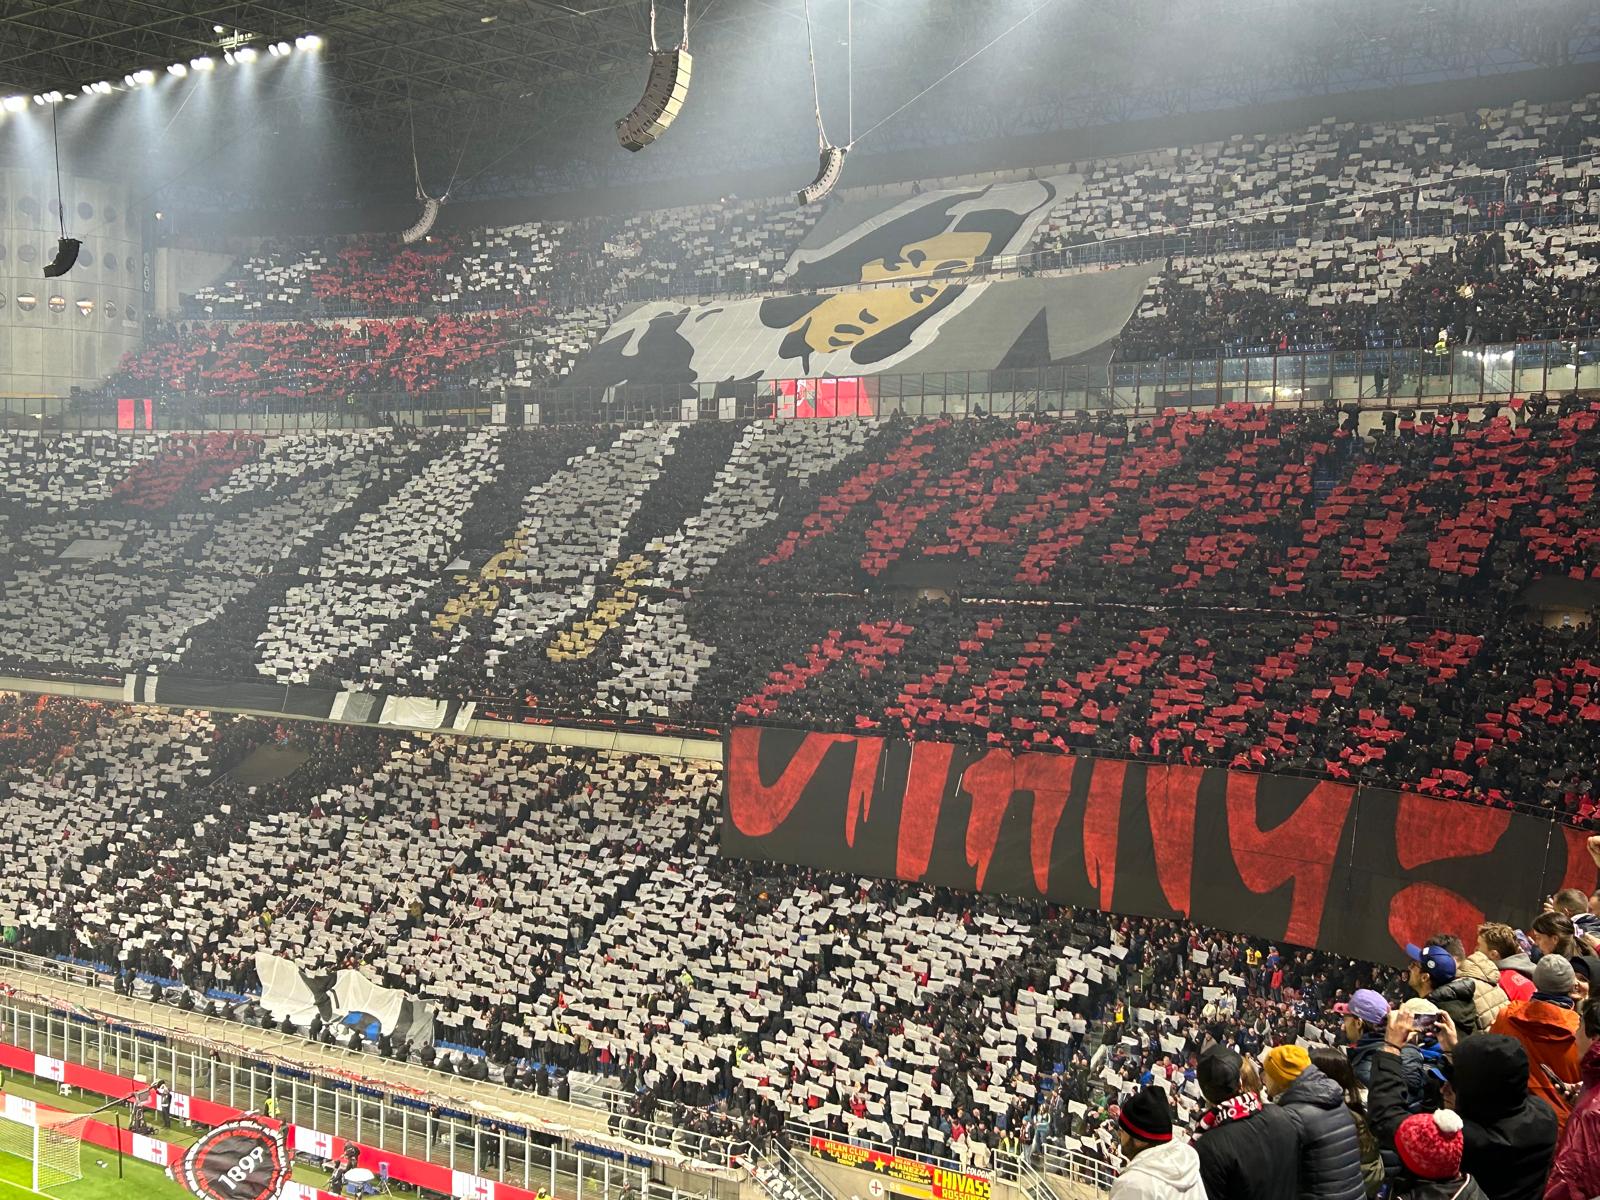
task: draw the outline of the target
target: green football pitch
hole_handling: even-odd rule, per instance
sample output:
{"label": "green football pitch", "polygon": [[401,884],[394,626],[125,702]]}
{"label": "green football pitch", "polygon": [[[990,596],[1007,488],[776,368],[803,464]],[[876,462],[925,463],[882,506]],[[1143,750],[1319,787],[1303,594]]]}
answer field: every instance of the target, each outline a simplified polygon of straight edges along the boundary
{"label": "green football pitch", "polygon": [[[116,1153],[87,1143],[81,1147],[81,1180],[47,1189],[46,1195],[64,1200],[190,1200],[191,1194],[168,1178],[162,1169],[123,1154],[122,1174],[119,1179]],[[102,1107],[104,1098],[79,1093],[69,1098],[61,1097],[53,1084],[45,1084],[14,1072],[0,1072],[0,1089],[66,1111],[87,1112]],[[0,1152],[0,1200],[21,1200],[25,1196],[38,1196],[31,1189],[32,1165],[29,1160]],[[186,1148],[200,1133],[174,1120],[170,1128],[153,1128],[152,1135]],[[327,1187],[328,1172],[297,1162],[291,1175],[296,1181],[318,1187]]]}
{"label": "green football pitch", "polygon": [[[98,1147],[88,1145],[81,1147],[82,1179],[50,1187],[44,1194],[62,1200],[182,1200],[189,1195],[155,1166],[124,1156],[120,1178],[115,1154]],[[0,1200],[21,1200],[38,1195],[31,1190],[32,1164],[27,1159],[0,1152]]]}

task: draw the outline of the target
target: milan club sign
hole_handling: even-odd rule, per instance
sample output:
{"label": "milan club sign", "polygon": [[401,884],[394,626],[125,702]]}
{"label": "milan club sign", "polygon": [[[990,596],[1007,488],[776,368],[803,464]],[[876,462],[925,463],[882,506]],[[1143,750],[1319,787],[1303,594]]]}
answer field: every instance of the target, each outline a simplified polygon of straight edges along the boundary
{"label": "milan club sign", "polygon": [[291,1176],[291,1163],[282,1132],[256,1118],[247,1116],[216,1127],[193,1144],[176,1167],[169,1172],[185,1188],[203,1200],[272,1200]]}
{"label": "milan club sign", "polygon": [[1523,925],[1539,911],[1541,898],[1564,886],[1593,891],[1598,876],[1581,831],[1504,809],[1340,783],[1226,770],[777,729],[737,728],[728,737],[721,853],[969,890],[1015,894],[1115,912],[1186,920],[1373,961],[1395,960],[1399,948],[1438,932],[1456,932],[1469,946],[1486,916]]}

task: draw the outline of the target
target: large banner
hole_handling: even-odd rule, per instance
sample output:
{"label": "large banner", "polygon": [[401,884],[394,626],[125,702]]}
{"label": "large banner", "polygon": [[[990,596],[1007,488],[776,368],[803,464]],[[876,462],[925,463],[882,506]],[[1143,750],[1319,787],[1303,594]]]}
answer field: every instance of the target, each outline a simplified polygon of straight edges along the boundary
{"label": "large banner", "polygon": [[1333,782],[1226,770],[777,729],[736,728],[727,745],[721,853],[965,889],[1018,894],[1102,910],[1186,920],[1373,961],[1393,961],[1404,943],[1451,931],[1471,945],[1479,922],[1493,918],[1525,926],[1551,891],[1570,886],[1592,892],[1598,876],[1581,831],[1504,809]]}
{"label": "large banner", "polygon": [[[980,1176],[937,1167],[919,1160],[813,1135],[808,1143],[813,1156],[848,1167],[873,1171],[885,1177],[893,1194],[918,1200],[989,1200],[991,1193],[990,1181]],[[881,1195],[881,1189],[872,1189],[872,1196]]]}

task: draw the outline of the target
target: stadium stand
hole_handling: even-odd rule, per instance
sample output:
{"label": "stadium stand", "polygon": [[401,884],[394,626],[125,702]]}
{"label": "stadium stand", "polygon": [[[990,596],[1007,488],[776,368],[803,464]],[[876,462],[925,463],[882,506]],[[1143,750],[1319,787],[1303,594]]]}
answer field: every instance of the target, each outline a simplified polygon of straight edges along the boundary
{"label": "stadium stand", "polygon": [[206,677],[392,689],[605,721],[722,726],[729,718],[1333,775],[1591,817],[1596,783],[1579,750],[1600,715],[1590,693],[1598,659],[1587,631],[1543,628],[1525,616],[1529,588],[1546,579],[1586,586],[1600,571],[1594,469],[1600,410],[1587,404],[1544,416],[1456,412],[1361,431],[1346,414],[1235,407],[1149,419],[717,422],[618,430],[550,429],[233,438],[194,475],[195,443],[177,437],[118,481],[84,481],[81,509],[14,522],[4,610],[8,662],[20,667],[130,671],[163,665]]}
{"label": "stadium stand", "polygon": [[[551,1076],[591,1082],[622,1130],[654,1119],[771,1148],[816,1135],[882,1146],[987,1177],[1003,1158],[1126,1165],[1139,1131],[1130,1114],[1167,1115],[1194,1134],[1208,1197],[1422,1195],[1414,1139],[1436,1139],[1491,1200],[1599,1191],[1584,1100],[1567,1089],[1600,1079],[1600,893],[1585,895],[1583,850],[1600,866],[1600,400],[1578,393],[1395,407],[1418,379],[1374,377],[1381,409],[1223,404],[1202,411],[0,437],[0,664],[18,672],[117,682],[129,700],[173,678],[282,693],[285,713],[327,716],[391,705],[465,729],[465,705],[510,723],[717,734],[742,724],[1115,763],[1115,787],[1070,798],[1122,812],[1126,766],[1222,769],[1331,796],[1393,787],[1401,872],[1465,858],[1432,814],[1497,848],[1511,821],[1537,815],[1545,853],[1526,873],[1562,880],[1542,913],[1481,911],[1432,881],[1412,884],[1440,931],[1403,979],[1392,968],[1188,923],[753,861],[724,852],[724,773],[709,762],[0,694],[0,913],[7,943],[114,975],[117,987],[264,1023],[262,953],[312,976],[364,970],[430,1005],[437,1045],[344,1035],[359,1047],[460,1073],[548,1089]],[[1564,338],[1577,364],[1600,311],[1593,159],[1600,99],[1518,105],[1448,117],[1289,131],[1085,164],[1009,273],[1084,272],[1123,262],[1161,262],[1115,354],[1121,361],[1406,348],[1438,358],[1529,338]],[[490,390],[561,380],[627,303],[772,291],[815,231],[818,211],[770,201],[440,233],[261,243],[185,301],[107,385],[107,396],[198,398],[238,414],[315,401]],[[1297,1192],[1257,1185],[1268,1166],[1228,1159],[1226,1126],[1269,1128],[1261,1084],[1304,1176]],[[1295,840],[1227,774],[1224,824],[1251,805],[1251,847]],[[1193,915],[1168,889],[1171,853],[1149,810],[1161,895],[1139,910]],[[807,1200],[782,1169],[752,1167],[774,1200]],[[1286,883],[1261,873],[1240,885],[1278,906]],[[1338,1126],[1341,1160],[1305,1132],[1314,1121]],[[1465,1137],[1436,1117],[1447,1075]],[[963,861],[980,872],[975,787]],[[1399,900],[1372,918],[1401,945]],[[861,798],[852,772],[845,835],[853,846]],[[290,707],[312,691],[330,698],[317,715]],[[328,1042],[322,1019],[284,1029]]]}
{"label": "stadium stand", "polygon": [[[358,962],[438,1005],[441,1042],[487,1052],[496,1076],[516,1080],[521,1060],[615,1076],[641,1118],[708,1106],[721,1094],[773,1134],[792,1124],[889,1141],[982,1170],[1009,1130],[1013,1145],[1104,1148],[1105,1071],[1130,1084],[1148,1071],[1178,1071],[1215,1019],[1237,1020],[1246,1048],[1288,1036],[1368,977],[1335,960],[1210,931],[721,859],[713,850],[720,779],[712,767],[430,738],[394,740],[372,732],[49,701],[36,707],[9,701],[4,726],[5,852],[37,863],[7,878],[4,898],[26,947],[92,961],[181,993],[254,991],[253,953],[270,949],[313,972]],[[305,763],[272,784],[240,785],[228,772],[261,744],[303,752]],[[1160,1014],[1096,1057],[1087,1034],[1121,1029],[1147,1006]],[[1216,998],[1201,997],[1201,982],[1238,971],[1242,983]],[[885,988],[886,962],[910,965]],[[97,886],[138,877],[136,887]]]}

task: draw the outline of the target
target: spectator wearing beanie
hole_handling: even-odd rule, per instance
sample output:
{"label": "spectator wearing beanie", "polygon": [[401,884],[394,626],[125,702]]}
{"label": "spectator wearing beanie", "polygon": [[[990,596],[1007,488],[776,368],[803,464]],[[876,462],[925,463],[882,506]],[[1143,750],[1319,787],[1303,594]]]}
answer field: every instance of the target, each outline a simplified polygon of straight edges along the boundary
{"label": "spectator wearing beanie", "polygon": [[[1332,1011],[1343,1018],[1342,1030],[1349,1044],[1347,1053],[1357,1080],[1365,1087],[1370,1088],[1373,1061],[1384,1045],[1384,1026],[1389,1014],[1389,1003],[1381,994],[1369,989],[1358,989],[1347,1003],[1335,1004]],[[1424,1058],[1415,1046],[1407,1045],[1401,1051],[1401,1068],[1408,1111],[1419,1111],[1423,1103],[1426,1079]]]}
{"label": "spectator wearing beanie", "polygon": [[1442,1109],[1432,1113],[1412,1115],[1403,1121],[1396,1132],[1395,1145],[1403,1170],[1394,1187],[1392,1196],[1406,1200],[1487,1200],[1484,1192],[1472,1178],[1461,1174],[1464,1141],[1462,1118],[1452,1110]]}
{"label": "spectator wearing beanie", "polygon": [[[1555,1116],[1548,1103],[1528,1092],[1528,1054],[1515,1038],[1484,1032],[1454,1045],[1450,1082],[1444,1097],[1464,1123],[1461,1168],[1472,1176],[1488,1200],[1540,1200],[1558,1136]],[[1367,1105],[1373,1128],[1387,1152],[1399,1158],[1395,1138],[1402,1123],[1411,1115],[1405,1108],[1399,1051],[1412,1034],[1410,1013],[1397,1012],[1386,1028],[1386,1050],[1375,1056]]]}
{"label": "spectator wearing beanie", "polygon": [[1365,1190],[1362,1174],[1360,1142],[1355,1120],[1345,1105],[1345,1096],[1339,1084],[1312,1065],[1307,1050],[1298,1046],[1282,1045],[1272,1048],[1264,1058],[1263,1069],[1268,1097],[1296,1121],[1300,1142],[1298,1196],[1303,1200],[1364,1200]]}
{"label": "spectator wearing beanie", "polygon": [[1556,1114],[1559,1126],[1564,1126],[1571,1106],[1562,1092],[1544,1071],[1547,1066],[1562,1083],[1575,1084],[1579,1079],[1579,1058],[1576,1043],[1579,1020],[1571,995],[1576,978],[1569,959],[1554,953],[1544,955],[1535,967],[1533,979],[1535,991],[1531,999],[1511,1002],[1493,1025],[1491,1032],[1513,1037],[1522,1045],[1529,1059],[1529,1091],[1544,1099]]}
{"label": "spectator wearing beanie", "polygon": [[1198,1154],[1188,1143],[1174,1139],[1171,1114],[1166,1093],[1157,1087],[1148,1087],[1131,1096],[1120,1108],[1117,1119],[1117,1135],[1124,1154],[1129,1161],[1111,1189],[1112,1200],[1202,1200],[1205,1195],[1201,1180]]}
{"label": "spectator wearing beanie", "polygon": [[1296,1196],[1300,1155],[1299,1131],[1295,1120],[1279,1106],[1263,1104],[1260,1094],[1243,1085],[1244,1060],[1234,1051],[1219,1043],[1203,1051],[1197,1064],[1197,1082],[1208,1106],[1196,1123],[1195,1144],[1207,1200],[1283,1200]]}
{"label": "spectator wearing beanie", "polygon": [[1583,1006],[1577,1040],[1580,1057],[1581,1091],[1561,1135],[1544,1197],[1548,1200],[1588,1200],[1600,1194],[1600,999],[1591,999]]}
{"label": "spectator wearing beanie", "polygon": [[1479,1032],[1474,982],[1469,978],[1459,977],[1456,959],[1442,947],[1430,945],[1421,947],[1408,943],[1406,951],[1412,962],[1408,972],[1408,983],[1419,997],[1428,1000],[1450,1016],[1461,1038]]}

